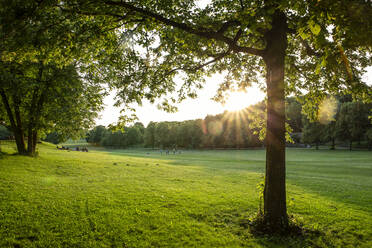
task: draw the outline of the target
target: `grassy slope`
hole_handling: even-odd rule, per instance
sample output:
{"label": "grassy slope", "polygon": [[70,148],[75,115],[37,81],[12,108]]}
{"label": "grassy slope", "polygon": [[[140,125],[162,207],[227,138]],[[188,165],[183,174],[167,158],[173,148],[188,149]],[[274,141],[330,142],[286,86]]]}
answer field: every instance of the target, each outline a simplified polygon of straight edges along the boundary
{"label": "grassy slope", "polygon": [[[156,152],[128,150],[99,151],[86,153],[55,150],[54,146],[42,145],[39,158],[5,155],[0,160],[0,247],[307,247],[372,247],[372,152],[324,151],[288,149],[287,163],[289,212],[307,227],[321,231],[320,235],[309,235],[304,239],[298,238],[260,237],[254,236],[240,224],[247,218],[254,215],[259,204],[256,186],[262,179],[264,168],[264,151],[191,151],[176,155],[162,156]],[[12,152],[12,148],[2,146],[3,151]]]}

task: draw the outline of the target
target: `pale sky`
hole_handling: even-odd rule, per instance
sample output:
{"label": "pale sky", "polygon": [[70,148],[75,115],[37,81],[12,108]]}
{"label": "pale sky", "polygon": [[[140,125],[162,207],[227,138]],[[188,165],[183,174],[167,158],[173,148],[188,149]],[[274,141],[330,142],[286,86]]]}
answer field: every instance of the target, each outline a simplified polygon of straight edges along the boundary
{"label": "pale sky", "polygon": [[[151,104],[147,101],[144,101],[142,107],[136,107],[136,114],[139,119],[138,121],[142,122],[146,126],[151,121],[157,122],[162,121],[179,121],[203,118],[208,115],[215,115],[223,112],[226,110],[237,110],[242,109],[252,104],[254,104],[264,99],[265,95],[257,86],[253,86],[247,89],[247,93],[238,93],[234,95],[230,99],[225,106],[210,99],[216,94],[218,86],[223,80],[223,75],[215,75],[207,79],[204,88],[200,90],[197,99],[187,99],[178,105],[179,111],[175,113],[168,113],[157,108],[156,104]],[[106,126],[117,121],[120,114],[120,109],[113,106],[114,100],[114,93],[105,98],[104,102],[105,104],[105,109],[100,114],[101,118],[96,120],[96,125],[102,125]],[[362,79],[370,85],[372,85],[372,67],[370,67]]]}
{"label": "pale sky", "polygon": [[[265,95],[262,91],[255,86],[249,88],[246,93],[240,92],[236,93],[232,93],[232,96],[228,102],[224,106],[220,103],[216,102],[210,99],[215,95],[218,88],[218,84],[223,81],[223,75],[215,75],[207,79],[204,88],[199,91],[197,99],[188,99],[177,105],[179,110],[175,113],[168,113],[157,108],[156,104],[152,104],[147,101],[144,101],[142,106],[136,108],[136,114],[140,121],[146,126],[151,121],[157,122],[162,121],[179,121],[203,118],[208,115],[213,115],[221,113],[227,110],[239,110],[264,99]],[[117,120],[120,115],[120,108],[113,107],[114,99],[114,93],[105,98],[104,102],[106,106],[104,110],[100,113],[101,118],[96,120],[96,125],[104,125],[106,126],[117,121]]]}

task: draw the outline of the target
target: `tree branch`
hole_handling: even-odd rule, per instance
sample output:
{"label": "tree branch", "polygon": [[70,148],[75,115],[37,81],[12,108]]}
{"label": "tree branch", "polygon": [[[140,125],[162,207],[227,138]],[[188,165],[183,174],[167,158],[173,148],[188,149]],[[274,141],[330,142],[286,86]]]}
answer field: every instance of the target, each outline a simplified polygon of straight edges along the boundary
{"label": "tree branch", "polygon": [[10,123],[13,130],[14,131],[16,130],[16,126],[17,126],[14,118],[13,113],[11,109],[10,105],[4,90],[1,87],[0,90],[0,94],[2,98],[3,104],[7,112]]}
{"label": "tree branch", "polygon": [[225,22],[222,26],[217,32],[217,33],[222,34],[224,34],[228,28],[234,25],[238,25],[242,24],[238,21],[236,20],[233,20]]}
{"label": "tree branch", "polygon": [[[208,55],[215,58],[211,60],[206,62],[207,63],[202,64],[192,67],[186,68],[188,67],[177,67],[170,70],[163,75],[162,78],[155,82],[155,84],[158,84],[168,76],[173,73],[177,71],[185,71],[194,72],[203,68],[208,65],[216,62],[220,60],[226,56],[231,52],[231,49],[226,50],[228,51],[219,54],[213,55]],[[156,74],[158,74],[157,72]]]}
{"label": "tree branch", "polygon": [[305,48],[307,55],[312,56],[321,57],[322,55],[322,54],[317,52],[312,48],[310,46],[306,40],[303,40],[300,36],[300,41],[301,43]]}
{"label": "tree branch", "polygon": [[[306,51],[307,55],[312,56],[320,57],[323,55],[320,53],[315,51],[308,43],[308,42],[300,37],[299,38],[301,43],[304,47]],[[287,28],[287,33],[295,35],[298,35],[297,30],[292,28]]]}
{"label": "tree branch", "polygon": [[167,18],[163,16],[145,9],[134,6],[132,4],[125,2],[119,2],[109,0],[104,2],[111,6],[119,6],[138,13],[146,17],[155,19],[155,20],[164,24],[170,26],[177,28],[186,32],[192,34],[208,39],[212,39],[223,42],[229,45],[232,51],[237,52],[242,52],[252,54],[252,55],[263,56],[264,52],[263,50],[257,49],[250,47],[242,47],[237,44],[237,40],[232,39],[223,35],[223,32],[227,30],[228,27],[234,24],[237,24],[237,21],[232,21],[224,23],[222,27],[217,32],[203,27],[197,27],[199,28],[192,27],[184,23],[178,22]]}

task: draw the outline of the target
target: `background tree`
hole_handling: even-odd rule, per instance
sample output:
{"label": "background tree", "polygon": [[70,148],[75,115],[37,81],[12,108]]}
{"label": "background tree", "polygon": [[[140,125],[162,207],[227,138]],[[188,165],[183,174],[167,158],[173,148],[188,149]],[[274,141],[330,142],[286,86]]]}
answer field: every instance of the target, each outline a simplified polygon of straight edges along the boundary
{"label": "background tree", "polygon": [[368,146],[368,149],[371,150],[372,150],[372,127],[370,127],[366,132],[366,134],[365,134]]}
{"label": "background tree", "polygon": [[1,125],[0,126],[0,140],[4,140],[9,139],[9,138],[12,134],[5,126]]}
{"label": "background tree", "polygon": [[57,144],[61,143],[66,141],[67,139],[58,133],[56,132],[51,132],[45,135],[47,136],[41,140],[43,140],[50,143]]}
{"label": "background tree", "polygon": [[[38,137],[44,133],[53,130],[65,135],[72,137],[78,135],[80,130],[90,127],[99,110],[102,103],[101,87],[96,84],[85,81],[80,78],[75,67],[69,66],[58,68],[51,64],[39,68],[39,72],[43,71],[43,76],[35,81],[32,79],[34,63],[28,69],[23,67],[22,74],[30,73],[31,78],[25,78],[15,73],[9,72],[9,77],[13,77],[13,80],[2,81],[1,87],[2,103],[6,107],[11,129],[15,135],[18,151],[32,155],[35,153]],[[13,67],[13,64],[8,64],[4,67],[10,71],[18,66]],[[27,152],[24,140],[24,135],[27,135]]]}
{"label": "background tree", "polygon": [[297,101],[294,97],[288,97],[286,100],[286,114],[287,122],[290,126],[293,132],[296,133],[301,132],[303,127],[302,122],[302,107],[301,103]]}
{"label": "background tree", "polygon": [[322,142],[324,133],[324,125],[323,125],[317,121],[313,122],[309,121],[306,116],[305,118],[304,116],[303,121],[304,124],[302,138],[302,142],[306,144],[315,144],[316,150],[320,149],[319,148],[319,144]]}
{"label": "background tree", "polygon": [[368,129],[371,125],[368,119],[370,113],[369,109],[370,107],[359,102],[346,102],[342,104],[340,110],[339,117],[337,121],[337,136],[342,140],[349,142],[349,149],[352,150],[352,144],[354,140],[360,142]]}
{"label": "background tree", "polygon": [[87,133],[86,137],[86,141],[89,143],[92,143],[97,145],[101,142],[107,131],[105,127],[101,125],[95,127]]}
{"label": "background tree", "polygon": [[141,131],[138,126],[135,125],[126,129],[126,136],[128,145],[132,145],[142,144],[143,142],[143,135]]}
{"label": "background tree", "polygon": [[167,149],[171,148],[171,144],[172,145],[170,141],[169,124],[168,122],[159,122],[161,123],[157,123],[155,131],[155,145],[163,149]]}
{"label": "background tree", "polygon": [[331,150],[335,150],[336,148],[337,128],[336,130],[336,121],[332,121],[326,125],[323,129],[324,129],[322,133],[323,133],[322,141],[325,142],[331,142],[331,146],[330,148]]}
{"label": "background tree", "polygon": [[[76,135],[84,128],[90,127],[96,114],[100,108],[104,94],[100,79],[94,72],[97,66],[96,62],[107,63],[105,56],[111,52],[115,52],[120,37],[116,36],[112,25],[117,23],[110,22],[105,18],[83,16],[77,13],[65,12],[63,6],[54,1],[3,1],[1,7],[2,24],[0,30],[2,37],[1,45],[0,69],[1,73],[0,84],[1,103],[6,111],[8,118],[8,122],[15,135],[18,153],[34,155],[38,137],[47,130]],[[27,151],[25,143],[25,136],[27,136]],[[105,49],[101,49],[104,45]]]}
{"label": "background tree", "polygon": [[147,126],[144,133],[144,145],[145,147],[149,147],[154,148],[155,146],[155,133],[156,123],[152,122],[150,122]]}

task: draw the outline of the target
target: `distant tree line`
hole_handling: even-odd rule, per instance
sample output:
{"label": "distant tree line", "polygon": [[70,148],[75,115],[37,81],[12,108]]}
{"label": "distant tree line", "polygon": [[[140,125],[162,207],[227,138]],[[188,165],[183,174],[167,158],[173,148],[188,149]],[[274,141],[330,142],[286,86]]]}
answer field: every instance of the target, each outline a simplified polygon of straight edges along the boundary
{"label": "distant tree line", "polygon": [[371,151],[372,147],[372,127],[370,118],[371,114],[372,105],[359,102],[343,101],[346,99],[339,98],[335,104],[332,117],[325,121],[320,118],[315,121],[311,121],[303,115],[302,118],[303,125],[302,130],[302,137],[301,142],[309,144],[314,144],[317,150],[320,144],[330,144],[330,149],[335,149],[336,145],[336,142],[347,144],[351,151],[354,142],[357,142],[358,146],[367,146]]}
{"label": "distant tree line", "polygon": [[[262,125],[265,121],[265,104],[262,102],[238,112],[226,112],[216,115],[209,115],[202,119],[190,120],[179,122],[150,122],[146,128],[139,121],[133,125],[124,127],[124,130],[113,131],[103,126],[97,126],[87,132],[86,137],[87,142],[96,145],[114,148],[139,147],[168,149],[175,148],[195,149],[202,148],[212,149],[225,148],[233,148],[237,149],[263,146],[265,143]],[[355,142],[360,147],[367,147],[372,150],[372,126],[370,120],[372,105],[359,102],[351,101],[351,96],[335,97],[333,105],[327,101],[325,108],[333,108],[324,110],[326,116],[322,117],[320,113],[311,120],[304,114],[302,101],[294,98],[287,98],[286,110],[287,122],[293,145],[306,144],[314,145],[317,150],[320,145],[328,144],[331,149],[335,149],[336,144],[347,145],[351,150]],[[68,137],[57,132],[49,132],[41,140],[56,144],[66,141]],[[5,126],[0,125],[0,139],[7,139],[14,136]]]}
{"label": "distant tree line", "polygon": [[87,142],[92,144],[115,148],[124,148],[130,146],[137,146],[143,144],[143,140],[145,129],[144,124],[138,122],[133,125],[128,127],[124,127],[124,130],[112,131],[103,126],[97,126],[88,132],[86,138]]}
{"label": "distant tree line", "polygon": [[[125,127],[123,131],[117,131],[113,132],[103,126],[97,126],[87,133],[87,142],[108,147],[114,147],[143,146],[149,148],[183,148],[190,149],[207,148],[211,149],[226,148],[233,148],[237,149],[263,146],[265,143],[262,125],[265,121],[265,104],[262,102],[238,112],[226,112],[216,115],[209,115],[202,119],[190,120],[179,122],[150,122],[145,129],[142,123],[136,123],[132,126]],[[349,148],[352,149],[353,142],[357,142],[360,146],[368,146],[370,150],[372,146],[372,126],[369,118],[372,106],[361,102],[352,102],[350,96],[336,97],[333,103],[325,102],[324,106],[325,110],[320,109],[317,116],[310,120],[303,112],[303,103],[295,98],[287,98],[286,111],[288,128],[292,140],[295,144],[311,144],[317,148],[322,144],[329,144],[331,149],[335,149],[336,143],[348,144]]]}
{"label": "distant tree line", "polygon": [[[119,147],[138,146],[142,145],[148,148],[163,148],[161,149],[180,148],[194,149],[201,148],[244,148],[262,146],[262,142],[259,138],[259,128],[249,125],[253,122],[252,118],[258,115],[255,113],[261,113],[263,118],[264,112],[264,104],[262,103],[247,108],[245,112],[227,112],[217,115],[209,115],[203,119],[190,120],[179,122],[150,122],[145,129],[142,123],[135,123],[133,126],[125,127],[124,131],[119,131],[111,132],[103,126],[97,126],[88,132],[87,137],[87,142],[110,147]],[[256,114],[249,115],[248,111]]]}

